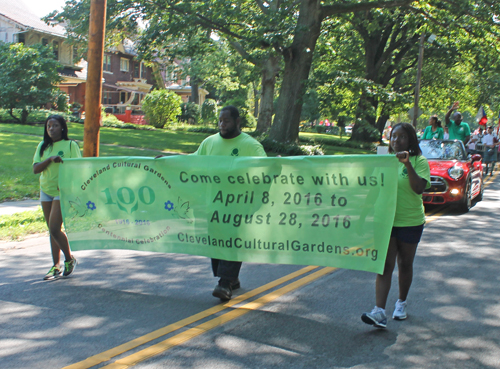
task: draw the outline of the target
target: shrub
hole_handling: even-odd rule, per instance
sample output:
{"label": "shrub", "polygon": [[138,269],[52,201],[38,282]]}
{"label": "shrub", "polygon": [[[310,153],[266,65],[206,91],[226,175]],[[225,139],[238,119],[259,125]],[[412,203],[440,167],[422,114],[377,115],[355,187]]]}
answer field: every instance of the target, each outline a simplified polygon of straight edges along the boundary
{"label": "shrub", "polygon": [[296,156],[303,155],[307,156],[324,155],[324,153],[320,145],[298,145],[294,143],[281,143],[267,137],[263,139],[262,138],[261,143],[266,151],[275,152],[273,153],[283,154],[287,156]]}
{"label": "shrub", "polygon": [[315,128],[316,132],[319,133],[325,133],[326,131],[326,127],[323,125],[316,125]]}
{"label": "shrub", "polygon": [[212,124],[217,125],[218,123],[218,113],[217,104],[215,100],[211,99],[207,99],[202,105],[201,110],[201,116],[203,124]]}
{"label": "shrub", "polygon": [[240,119],[240,127],[243,128],[247,127],[248,128],[254,128],[256,125],[256,119],[250,111],[245,107],[241,107],[240,109],[239,107]]}
{"label": "shrub", "polygon": [[142,103],[142,110],[144,111],[147,122],[151,125],[157,128],[163,128],[164,126],[169,124],[173,121],[181,114],[181,110],[180,106],[182,102],[181,97],[172,91],[164,90],[155,90],[148,94],[147,94]]}
{"label": "shrub", "polygon": [[102,118],[102,126],[107,127],[126,129],[149,130],[156,130],[156,128],[152,126],[148,125],[141,125],[129,123],[125,123],[119,120],[115,115],[111,114],[103,113]]}
{"label": "shrub", "polygon": [[201,133],[205,133],[214,134],[219,133],[219,129],[210,127],[194,127],[186,129],[189,132]]}
{"label": "shrub", "polygon": [[56,100],[55,98],[55,103],[57,111],[62,112],[68,113],[70,112],[70,108],[68,102],[68,95],[64,92],[60,91],[57,95]]}
{"label": "shrub", "polygon": [[[70,114],[47,109],[37,109],[31,111],[29,115],[26,123],[30,124],[37,123],[44,123],[48,116],[55,114],[63,116],[67,121],[76,122],[79,120],[76,117]],[[0,109],[0,123],[16,123],[9,113],[7,109]],[[21,114],[21,109],[14,109],[14,114]]]}
{"label": "shrub", "polygon": [[190,124],[196,124],[198,121],[200,117],[200,108],[198,104],[191,102],[187,102],[189,103],[184,103],[181,105],[181,109],[180,120],[184,122],[186,122]]}

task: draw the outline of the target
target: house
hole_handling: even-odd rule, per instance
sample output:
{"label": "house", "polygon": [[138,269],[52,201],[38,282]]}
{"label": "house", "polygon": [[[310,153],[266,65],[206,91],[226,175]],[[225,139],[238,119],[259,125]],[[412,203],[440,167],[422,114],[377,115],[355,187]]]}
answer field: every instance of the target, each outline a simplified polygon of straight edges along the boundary
{"label": "house", "polygon": [[133,42],[129,40],[125,40],[119,45],[104,52],[103,65],[102,104],[108,112],[119,114],[124,114],[127,109],[133,111],[140,110],[142,101],[144,97],[153,87],[158,85],[156,81],[153,68],[144,62],[137,59],[137,54]]}
{"label": "house", "polygon": [[83,66],[74,64],[74,51],[73,46],[66,42],[65,29],[59,25],[48,25],[37,16],[29,11],[29,8],[20,0],[0,0],[0,42],[13,43],[22,43],[28,46],[40,43],[46,45],[51,45],[56,59],[63,65],[63,69],[58,72],[63,77],[63,81],[57,86],[69,95],[69,103],[76,102],[84,105],[86,77],[86,73]]}
{"label": "house", "polygon": [[[165,65],[160,72],[161,77],[163,80],[164,85],[167,89],[176,93],[181,97],[184,103],[191,101],[192,90],[192,86],[190,84],[190,77],[186,75],[185,79],[182,79],[181,74],[182,69],[184,64],[189,64],[189,59],[183,60],[174,59],[172,64],[170,64],[168,68]],[[208,91],[202,88],[198,88],[198,104],[201,106],[206,99],[206,97],[209,93]]]}

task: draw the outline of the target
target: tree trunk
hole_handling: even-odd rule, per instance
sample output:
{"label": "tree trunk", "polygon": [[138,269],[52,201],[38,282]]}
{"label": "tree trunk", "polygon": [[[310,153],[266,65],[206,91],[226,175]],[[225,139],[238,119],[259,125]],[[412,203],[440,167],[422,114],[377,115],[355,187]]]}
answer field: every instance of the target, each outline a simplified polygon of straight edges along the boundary
{"label": "tree trunk", "polygon": [[253,116],[257,118],[259,114],[259,106],[260,91],[254,86],[253,90],[254,94],[254,107]]}
{"label": "tree trunk", "polygon": [[199,85],[197,80],[193,78],[192,80],[191,78],[191,95],[189,99],[189,101],[199,105]]}
{"label": "tree trunk", "polygon": [[262,70],[261,92],[260,107],[260,111],[258,115],[258,120],[256,130],[256,132],[261,133],[268,131],[271,126],[273,113],[274,94],[276,81],[276,77],[279,67],[279,56],[270,56],[264,63]]}
{"label": "tree trunk", "polygon": [[28,116],[29,116],[29,111],[24,108],[23,107],[21,114],[21,124],[26,124]]}
{"label": "tree trunk", "polygon": [[283,50],[283,56],[285,63],[285,67],[283,75],[283,80],[281,88],[274,121],[270,133],[270,138],[280,142],[297,142],[304,94],[306,90],[306,85],[311,67],[313,55],[317,39],[319,37],[322,23],[319,0],[301,0],[300,11],[293,42],[291,46]]}
{"label": "tree trunk", "polygon": [[13,114],[13,108],[10,108],[9,110],[9,114],[11,115],[15,122],[21,122],[21,120]]}

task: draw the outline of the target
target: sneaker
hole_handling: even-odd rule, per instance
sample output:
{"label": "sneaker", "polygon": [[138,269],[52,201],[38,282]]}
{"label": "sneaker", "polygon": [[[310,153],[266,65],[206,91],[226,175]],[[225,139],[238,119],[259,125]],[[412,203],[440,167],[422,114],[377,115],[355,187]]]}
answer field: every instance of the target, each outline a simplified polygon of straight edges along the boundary
{"label": "sneaker", "polygon": [[376,306],[375,306],[371,312],[369,313],[363,313],[361,317],[361,320],[365,323],[380,328],[386,328],[387,322],[387,318],[385,312],[385,310]]}
{"label": "sneaker", "polygon": [[50,280],[58,278],[61,274],[61,270],[59,266],[54,265],[44,277],[43,279],[46,280]]}
{"label": "sneaker", "polygon": [[396,320],[403,320],[407,318],[407,316],[406,309],[407,305],[406,301],[402,301],[399,299],[398,299],[395,305],[395,309],[393,315],[393,319]]}
{"label": "sneaker", "polygon": [[70,261],[65,261],[64,264],[64,269],[63,276],[68,276],[73,272],[76,267],[77,263],[77,261],[73,255]]}

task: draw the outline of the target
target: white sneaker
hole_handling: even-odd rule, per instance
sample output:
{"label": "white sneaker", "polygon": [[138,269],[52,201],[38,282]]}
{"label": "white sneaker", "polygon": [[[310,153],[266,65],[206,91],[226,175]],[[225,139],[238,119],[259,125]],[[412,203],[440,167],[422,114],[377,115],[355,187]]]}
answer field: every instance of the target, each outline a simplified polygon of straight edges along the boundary
{"label": "white sneaker", "polygon": [[372,325],[379,328],[386,328],[387,324],[387,318],[385,312],[385,310],[376,306],[375,306],[370,313],[363,313],[361,317],[362,321],[367,324]]}
{"label": "white sneaker", "polygon": [[403,320],[407,318],[407,314],[406,311],[407,305],[406,301],[402,301],[399,299],[398,299],[395,305],[395,309],[393,315],[393,319],[396,320]]}

